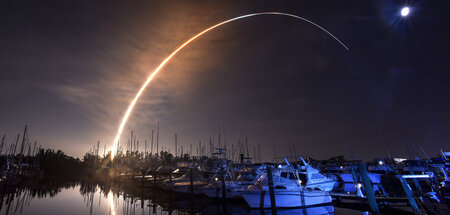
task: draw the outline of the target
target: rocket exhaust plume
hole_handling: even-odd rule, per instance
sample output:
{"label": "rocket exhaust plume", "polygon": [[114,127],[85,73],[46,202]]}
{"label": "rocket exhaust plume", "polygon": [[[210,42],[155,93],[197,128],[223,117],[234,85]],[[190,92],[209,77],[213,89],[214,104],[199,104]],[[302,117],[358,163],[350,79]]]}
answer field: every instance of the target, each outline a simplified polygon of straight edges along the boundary
{"label": "rocket exhaust plume", "polygon": [[210,27],[202,31],[191,38],[182,44],[167,57],[163,60],[159,66],[152,72],[145,82],[141,87],[128,107],[126,112],[123,117],[119,127],[111,149],[111,160],[113,160],[117,152],[118,148],[118,143],[120,139],[123,129],[139,98],[154,77],[171,59],[174,56],[182,49],[190,43],[207,32],[212,30],[220,26],[237,20],[251,17],[255,16],[266,15],[276,15],[292,17],[304,21],[313,25],[329,35],[347,50],[349,50],[347,46],[336,37],[328,31],[322,27],[315,23],[305,18],[295,15],[287,13],[277,12],[262,12],[258,13],[254,13],[240,16],[230,19],[224,21]]}

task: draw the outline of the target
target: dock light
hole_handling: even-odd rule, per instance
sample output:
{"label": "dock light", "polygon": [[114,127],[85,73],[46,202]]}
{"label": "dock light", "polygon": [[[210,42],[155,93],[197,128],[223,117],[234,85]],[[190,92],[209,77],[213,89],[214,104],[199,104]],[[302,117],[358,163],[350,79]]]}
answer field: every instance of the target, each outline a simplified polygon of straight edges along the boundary
{"label": "dock light", "polygon": [[219,180],[216,176],[215,179],[215,181],[218,181]]}
{"label": "dock light", "polygon": [[380,160],[378,163],[379,165],[383,165],[384,163],[384,162]]}
{"label": "dock light", "polygon": [[402,8],[400,12],[401,16],[404,17],[408,16],[410,12],[410,8],[406,6]]}

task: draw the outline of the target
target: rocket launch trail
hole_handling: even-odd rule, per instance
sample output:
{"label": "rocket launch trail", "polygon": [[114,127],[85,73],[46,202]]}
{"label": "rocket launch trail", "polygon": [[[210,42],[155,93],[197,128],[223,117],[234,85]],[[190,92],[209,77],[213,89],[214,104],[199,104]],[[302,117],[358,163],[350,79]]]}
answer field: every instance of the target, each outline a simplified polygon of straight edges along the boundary
{"label": "rocket launch trail", "polygon": [[143,92],[155,76],[176,54],[190,43],[204,34],[222,25],[238,20],[256,16],[267,15],[273,15],[286,16],[298,19],[304,21],[313,25],[329,35],[347,50],[349,50],[347,46],[336,37],[328,31],[319,25],[305,18],[295,15],[287,13],[277,12],[262,12],[256,13],[248,14],[229,19],[212,26],[202,31],[191,38],[182,44],[160,63],[160,65],[153,71],[151,73],[145,82],[141,87],[129,105],[118,128],[116,136],[114,140],[113,145],[111,149],[111,159],[115,159],[114,158],[117,152],[118,143],[119,141],[125,125],[135,106],[138,100]]}

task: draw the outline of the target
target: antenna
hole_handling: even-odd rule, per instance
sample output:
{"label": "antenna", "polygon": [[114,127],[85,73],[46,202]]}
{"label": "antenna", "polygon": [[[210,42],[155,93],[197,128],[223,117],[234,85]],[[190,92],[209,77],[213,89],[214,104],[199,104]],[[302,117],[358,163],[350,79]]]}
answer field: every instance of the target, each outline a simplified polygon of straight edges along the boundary
{"label": "antenna", "polygon": [[304,166],[308,166],[308,165],[302,156],[299,156],[301,160],[304,165]]}
{"label": "antenna", "polygon": [[287,165],[290,166],[291,166],[291,165],[285,156],[284,159]]}

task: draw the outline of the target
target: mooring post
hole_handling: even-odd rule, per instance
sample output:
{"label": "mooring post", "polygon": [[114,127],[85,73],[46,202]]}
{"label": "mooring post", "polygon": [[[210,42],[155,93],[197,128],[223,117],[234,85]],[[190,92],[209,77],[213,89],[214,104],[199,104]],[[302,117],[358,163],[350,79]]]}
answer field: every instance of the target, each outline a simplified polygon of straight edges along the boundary
{"label": "mooring post", "polygon": [[193,170],[195,168],[191,167],[189,171],[190,187],[190,193],[191,197],[189,202],[190,208],[190,214],[194,214],[194,186],[193,179],[194,181]]}
{"label": "mooring post", "polygon": [[361,176],[361,177],[364,187],[365,192],[372,212],[376,214],[379,214],[379,210],[374,194],[371,181],[369,177],[367,169],[365,164],[359,164],[358,166],[358,170]]}
{"label": "mooring post", "polygon": [[190,178],[190,192],[192,199],[194,195],[194,188],[193,177],[194,179],[193,174],[193,167],[192,169],[191,167],[189,176]]}
{"label": "mooring post", "polygon": [[353,181],[355,187],[356,193],[357,191],[357,196],[362,197],[364,197],[364,195],[361,189],[361,184],[358,183],[358,178],[354,167],[352,167],[351,170]]}
{"label": "mooring post", "polygon": [[[417,190],[420,192],[422,192],[422,189],[417,179],[418,178],[413,178],[413,181]],[[408,168],[411,175],[415,175],[414,171],[412,169],[411,165],[408,165]]]}
{"label": "mooring post", "polygon": [[276,215],[276,205],[274,189],[273,182],[272,167],[270,166],[266,166],[268,179],[269,190],[271,205],[272,210],[272,214]]}
{"label": "mooring post", "polygon": [[412,208],[416,214],[421,214],[421,211],[420,211],[416,202],[413,195],[412,190],[408,183],[407,183],[405,179],[400,176],[399,179],[407,196],[409,202]]}
{"label": "mooring post", "polygon": [[226,197],[226,185],[225,178],[226,172],[223,167],[222,169],[221,173],[222,172],[221,176],[222,180],[221,179],[222,184],[221,182],[222,188],[222,199],[224,200]]}

